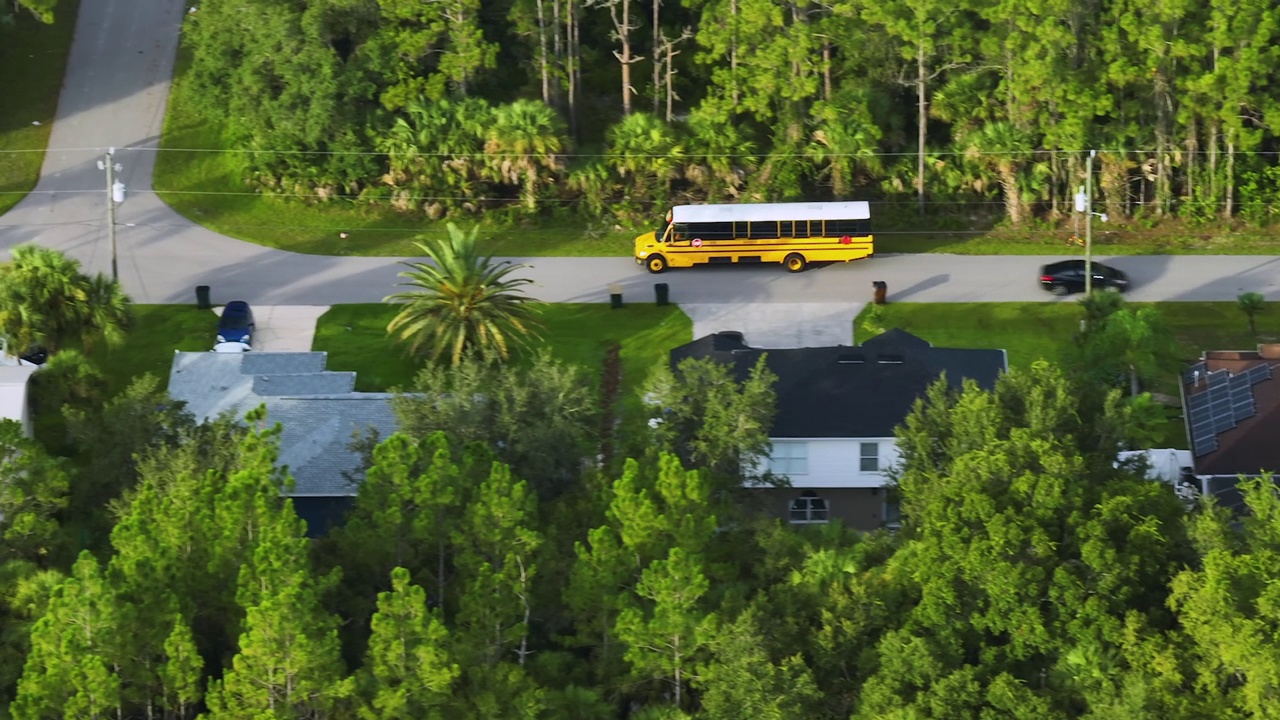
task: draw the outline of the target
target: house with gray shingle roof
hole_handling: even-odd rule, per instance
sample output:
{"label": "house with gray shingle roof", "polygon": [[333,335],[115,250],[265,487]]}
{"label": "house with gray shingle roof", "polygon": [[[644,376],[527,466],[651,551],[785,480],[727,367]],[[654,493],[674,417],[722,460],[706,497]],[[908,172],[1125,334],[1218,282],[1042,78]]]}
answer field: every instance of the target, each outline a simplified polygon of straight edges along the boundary
{"label": "house with gray shingle roof", "polygon": [[268,422],[281,424],[279,464],[287,467],[296,484],[289,494],[300,515],[314,528],[325,525],[356,495],[358,486],[347,478],[360,476],[361,457],[349,448],[355,434],[374,429],[382,438],[397,431],[399,425],[390,403],[392,394],[354,392],[356,373],[326,371],[326,352],[252,352],[233,354],[206,352],[176,352],[171,368],[168,392],[203,422],[228,413],[240,418],[260,405],[265,405]]}

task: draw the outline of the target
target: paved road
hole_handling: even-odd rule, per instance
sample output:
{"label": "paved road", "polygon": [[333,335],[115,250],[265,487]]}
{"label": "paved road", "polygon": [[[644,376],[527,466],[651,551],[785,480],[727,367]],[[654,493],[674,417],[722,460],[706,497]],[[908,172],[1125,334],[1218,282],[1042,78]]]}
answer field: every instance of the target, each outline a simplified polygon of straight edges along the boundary
{"label": "paved road", "polygon": [[[399,268],[394,258],[340,258],[300,255],[256,246],[207,231],[173,212],[152,193],[151,177],[184,6],[176,0],[83,0],[50,147],[36,191],[0,220],[0,252],[30,240],[66,251],[95,271],[110,271],[110,251],[105,220],[105,178],[94,164],[108,146],[116,146],[119,176],[131,191],[117,213],[120,276],[128,293],[142,303],[192,303],[195,285],[212,285],[215,302],[239,297],[257,304],[308,305],[379,301],[393,290]],[[880,258],[790,275],[777,268],[720,268],[670,272],[659,279],[670,284],[673,302],[711,304],[770,303],[858,303],[871,297],[871,280],[887,281],[891,300],[929,302],[1052,300],[1035,285],[1035,269],[1049,258],[923,255]],[[1134,300],[1230,300],[1248,289],[1280,301],[1280,257],[1182,256],[1123,257],[1113,262],[1135,279]],[[536,297],[551,301],[604,301],[609,283],[620,282],[628,299],[650,300],[654,279],[627,258],[526,258]]]}

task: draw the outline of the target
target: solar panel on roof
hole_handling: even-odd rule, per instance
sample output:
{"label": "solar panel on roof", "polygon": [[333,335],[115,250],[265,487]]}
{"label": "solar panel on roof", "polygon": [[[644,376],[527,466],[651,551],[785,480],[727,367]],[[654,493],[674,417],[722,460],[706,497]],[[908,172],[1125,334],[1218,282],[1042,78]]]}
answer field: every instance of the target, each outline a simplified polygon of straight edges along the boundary
{"label": "solar panel on roof", "polygon": [[1261,365],[1256,365],[1248,369],[1245,374],[1250,378],[1251,385],[1266,379],[1270,379],[1272,374],[1270,365],[1263,364]]}
{"label": "solar panel on roof", "polygon": [[1189,397],[1188,404],[1190,409],[1199,409],[1207,406],[1209,398],[1208,393],[1197,393]]}
{"label": "solar panel on roof", "polygon": [[1193,447],[1195,456],[1199,457],[1210,453],[1217,449],[1218,445],[1216,438],[1212,435],[1193,438]]}

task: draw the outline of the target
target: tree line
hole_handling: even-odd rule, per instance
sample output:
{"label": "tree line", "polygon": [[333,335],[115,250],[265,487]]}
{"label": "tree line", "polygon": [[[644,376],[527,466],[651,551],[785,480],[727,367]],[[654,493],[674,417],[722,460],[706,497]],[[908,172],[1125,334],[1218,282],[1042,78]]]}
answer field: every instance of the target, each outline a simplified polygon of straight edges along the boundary
{"label": "tree line", "polygon": [[1085,150],[1096,147],[1099,202],[1113,218],[1268,221],[1274,216],[1280,177],[1274,165],[1275,64],[1280,11],[1270,3],[1240,0],[1165,5],[1120,2],[978,3],[760,0],[445,0],[441,2],[209,0],[190,16],[184,32],[194,99],[226,128],[225,145],[237,151],[247,183],[263,192],[358,199],[432,217],[497,210],[647,218],[672,202],[869,198],[906,211],[934,202],[965,218],[996,207],[1012,226],[1068,215],[1085,174]]}
{"label": "tree line", "polygon": [[291,480],[277,465],[279,431],[262,411],[200,423],[145,377],[113,399],[65,404],[70,442],[62,457],[21,436],[15,422],[0,424],[0,693],[16,720],[69,717],[473,718],[1010,717],[1260,718],[1273,716],[1277,650],[1273,552],[1280,524],[1280,499],[1269,479],[1242,484],[1247,514],[1236,517],[1207,500],[1189,505],[1136,466],[1116,465],[1117,450],[1143,446],[1144,406],[1076,369],[1039,364],[1003,375],[993,391],[935,383],[896,433],[903,460],[891,489],[904,511],[901,530],[862,534],[833,525],[794,527],[763,517],[742,475],[767,452],[774,380],[762,366],[742,385],[710,360],[657,369],[641,400],[617,421],[611,458],[598,454],[604,427],[601,395],[585,370],[542,358],[528,368],[470,359],[431,367],[394,400],[401,433],[352,439],[367,468],[342,526],[313,539],[283,492]]}

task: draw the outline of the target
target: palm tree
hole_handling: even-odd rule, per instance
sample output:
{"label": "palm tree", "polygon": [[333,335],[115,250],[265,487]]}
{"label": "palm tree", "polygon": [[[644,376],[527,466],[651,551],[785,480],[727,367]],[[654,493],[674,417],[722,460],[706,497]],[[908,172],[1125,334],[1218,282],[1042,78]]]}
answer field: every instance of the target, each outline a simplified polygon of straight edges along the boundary
{"label": "palm tree", "polygon": [[838,199],[846,198],[860,163],[866,170],[877,171],[879,167],[876,151],[879,143],[880,133],[864,104],[844,103],[839,105],[819,100],[811,110],[811,140],[804,152],[818,162],[825,163],[831,184],[833,196]]}
{"label": "palm tree", "polygon": [[1020,226],[1026,217],[1026,208],[1023,197],[1023,165],[1031,158],[1032,148],[1028,137],[1011,123],[1002,121],[986,124],[965,138],[965,154],[996,172],[1003,191],[1008,217],[1013,226]]}
{"label": "palm tree", "polygon": [[1262,294],[1255,292],[1247,292],[1240,295],[1237,300],[1238,306],[1247,316],[1251,334],[1256,338],[1257,336],[1256,323],[1256,316],[1264,309],[1265,299]]}
{"label": "palm tree", "polygon": [[482,193],[482,154],[486,129],[491,122],[493,110],[485,100],[473,99],[431,101],[420,98],[408,103],[385,137],[379,141],[379,148],[388,155],[389,172],[382,180],[397,190],[400,205],[406,208],[418,204],[406,198],[426,198],[433,207],[455,207]]}
{"label": "palm tree", "polygon": [[664,205],[670,193],[671,182],[678,177],[684,155],[684,150],[670,125],[647,113],[632,113],[610,127],[607,133],[607,163],[622,179],[630,178],[631,189],[629,194],[631,198],[651,198],[656,206]]}
{"label": "palm tree", "polygon": [[739,196],[749,174],[759,163],[754,153],[755,145],[740,128],[733,123],[728,115],[705,103],[692,111],[687,124],[688,136],[688,160],[683,172],[686,179],[701,191],[703,201],[719,202],[727,196],[735,198]]}
{"label": "palm tree", "polygon": [[470,352],[490,361],[506,361],[514,348],[525,346],[536,337],[536,304],[519,288],[533,281],[523,278],[509,278],[510,273],[524,266],[504,261],[495,263],[492,257],[481,254],[476,241],[478,226],[466,234],[450,222],[447,238],[417,244],[429,262],[404,262],[411,269],[400,274],[409,281],[400,283],[415,289],[390,295],[383,301],[404,303],[404,307],[388,325],[387,332],[410,344],[409,352],[438,361],[446,358],[455,366]]}
{"label": "palm tree", "polygon": [[537,196],[543,170],[554,171],[560,169],[556,154],[563,149],[565,132],[561,120],[552,109],[540,102],[528,100],[518,100],[495,110],[493,125],[488,131],[484,149],[491,159],[491,172],[502,182],[521,186],[522,201],[527,211],[534,212],[537,208]]}
{"label": "palm tree", "polygon": [[87,348],[101,338],[112,344],[121,343],[130,323],[129,298],[121,292],[118,283],[101,275],[91,277],[81,273],[79,262],[55,250],[32,245],[14,248],[12,261],[0,266],[0,333],[7,336],[12,347],[24,349],[39,342],[51,355],[71,341],[78,340]]}
{"label": "palm tree", "polygon": [[124,343],[127,332],[133,325],[133,316],[130,297],[121,290],[119,283],[101,274],[87,278],[86,292],[87,300],[80,317],[79,336],[84,352],[90,352],[98,340],[103,340],[110,346],[115,347]]}

